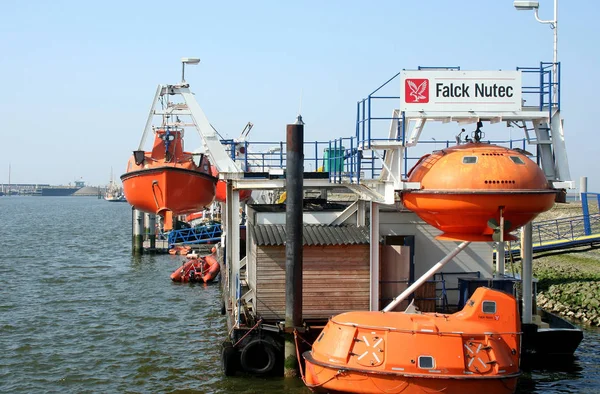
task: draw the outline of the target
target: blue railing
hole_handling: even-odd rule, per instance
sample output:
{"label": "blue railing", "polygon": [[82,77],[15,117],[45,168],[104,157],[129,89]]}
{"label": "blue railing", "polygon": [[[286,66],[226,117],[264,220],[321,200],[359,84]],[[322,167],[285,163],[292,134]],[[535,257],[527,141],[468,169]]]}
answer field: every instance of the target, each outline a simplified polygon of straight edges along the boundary
{"label": "blue railing", "polygon": [[[380,159],[375,151],[369,149],[374,141],[390,142],[389,138],[374,138],[374,130],[375,122],[390,122],[400,120],[395,142],[400,141],[404,144],[406,140],[406,125],[404,112],[400,112],[398,117],[380,116],[381,108],[375,108],[377,103],[399,100],[400,96],[380,94],[383,89],[399,77],[400,71],[385,82],[363,99],[358,102],[356,111],[357,117],[354,137],[344,137],[328,141],[314,141],[304,143],[305,165],[305,172],[323,172],[328,174],[330,182],[335,183],[349,182],[358,184],[363,178],[374,179],[381,175],[382,167]],[[284,169],[286,165],[286,145],[284,141],[262,142],[237,141],[229,139],[222,141],[232,158],[237,161],[245,172],[252,173],[268,172],[272,169]],[[553,81],[552,70],[553,63],[541,62],[539,67],[526,68],[522,67],[516,68],[524,73],[523,97],[528,97],[532,105],[542,110],[560,106],[560,63],[557,63],[558,73],[557,81]],[[422,156],[409,153],[419,151],[406,149],[404,157],[404,178],[409,168]],[[525,149],[528,141],[524,139],[501,141],[487,141],[495,144]],[[455,140],[441,141],[423,141],[418,144],[434,144],[434,151],[438,146],[447,147],[455,145]],[[555,85],[558,90],[557,101],[553,103],[552,90]],[[447,69],[461,69],[458,67],[443,67]],[[533,152],[535,161],[537,158],[537,152]],[[428,68],[419,66],[419,70]],[[533,78],[535,82],[528,83]]]}
{"label": "blue railing", "polygon": [[598,219],[598,214],[594,215],[590,215],[589,205],[591,199],[596,198],[597,206],[597,210],[600,211],[600,194],[596,193],[589,193],[581,193],[582,206],[582,210],[584,218],[584,227],[585,235],[591,235],[592,233],[593,224],[591,218],[596,215],[596,222]]}
{"label": "blue railing", "polygon": [[[552,71],[555,63],[549,62],[540,62],[540,67],[517,67],[517,70],[522,72],[523,76],[527,81],[523,81],[522,93],[524,97],[528,97],[530,101],[527,106],[535,106],[541,111],[548,110],[551,117],[553,108],[560,109],[560,97],[561,93],[560,84],[561,67],[560,62],[556,63],[557,71],[557,76],[555,81]],[[552,94],[555,86],[557,90],[557,96],[555,102]],[[528,82],[530,80],[533,82]]]}
{"label": "blue railing", "polygon": [[[359,149],[356,136],[326,141],[304,142],[304,172],[326,172],[331,183],[336,183],[348,182],[357,183],[364,179],[376,179],[380,175],[383,168],[381,161],[372,151]],[[268,172],[273,169],[286,169],[286,143],[281,141],[263,142],[245,142],[241,143],[245,149],[245,155],[233,156],[235,160],[239,161],[246,172],[258,174]],[[401,176],[406,177],[406,173],[417,161],[422,155],[423,146],[429,151],[446,148],[456,144],[455,140],[420,140],[419,144],[421,148],[406,148],[404,158],[404,172]],[[523,138],[511,140],[486,140],[490,143],[515,148],[525,149],[527,145],[527,140]],[[533,155],[532,159],[537,161],[537,156]],[[379,141],[377,138],[372,141]]]}
{"label": "blue railing", "polygon": [[169,247],[171,247],[175,244],[191,244],[210,243],[220,241],[222,232],[221,224],[216,223],[207,225],[199,226],[192,228],[173,230],[169,232],[167,236]]}
{"label": "blue railing", "polygon": [[[577,215],[568,217],[532,222],[532,240],[534,244],[534,251],[538,251],[557,248],[571,247],[590,242],[590,240],[600,241],[600,193],[581,193],[582,215]],[[520,245],[520,241],[516,241],[513,246],[513,250],[508,253],[516,253]],[[595,202],[596,207],[593,207]]]}

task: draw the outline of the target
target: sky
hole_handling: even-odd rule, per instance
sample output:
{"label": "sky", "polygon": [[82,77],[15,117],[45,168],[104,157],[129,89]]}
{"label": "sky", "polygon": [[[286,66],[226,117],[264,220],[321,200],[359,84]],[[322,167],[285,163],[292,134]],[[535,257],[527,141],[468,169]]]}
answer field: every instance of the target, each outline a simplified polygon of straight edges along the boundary
{"label": "sky", "polygon": [[[511,0],[332,1],[180,1],[168,3],[164,1],[79,1],[3,0],[0,30],[0,73],[3,87],[0,96],[0,183],[8,183],[9,165],[12,183],[68,184],[82,178],[88,185],[107,185],[112,170],[116,179],[123,173],[131,151],[137,148],[157,84],[179,82],[182,57],[201,57],[201,64],[186,68],[186,78],[211,123],[225,137],[236,138],[248,121],[254,123],[250,141],[284,141],[286,124],[293,122],[300,109],[305,122],[305,141],[349,137],[355,134],[356,103],[401,69],[414,69],[420,66],[460,66],[464,70],[513,70],[518,66],[538,66],[540,61],[552,61],[552,29],[535,21],[532,11],[516,11]],[[591,0],[559,1],[558,56],[562,66],[562,111],[571,175],[578,185],[581,176],[588,176],[588,191],[600,192],[600,175],[594,171],[599,162],[600,142],[593,121],[597,111],[593,96],[600,85],[600,53],[597,49],[600,26],[597,22],[600,2]],[[423,139],[453,140],[459,126],[425,128]],[[553,19],[553,0],[540,0],[540,18]],[[519,131],[505,128],[488,132],[487,139],[514,137]],[[186,135],[186,149],[194,149],[193,140]],[[400,95],[399,82],[394,88],[389,94]]]}

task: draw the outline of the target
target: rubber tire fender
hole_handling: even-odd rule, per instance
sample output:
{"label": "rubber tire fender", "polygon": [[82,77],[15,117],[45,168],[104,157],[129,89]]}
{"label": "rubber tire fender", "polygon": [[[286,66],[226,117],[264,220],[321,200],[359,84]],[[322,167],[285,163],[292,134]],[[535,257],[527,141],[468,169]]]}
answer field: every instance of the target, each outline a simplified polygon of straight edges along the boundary
{"label": "rubber tire fender", "polygon": [[[256,339],[251,341],[243,347],[240,356],[241,365],[244,370],[250,373],[258,375],[265,375],[271,373],[275,368],[277,361],[276,350],[272,343],[263,339]],[[263,348],[264,352],[268,359],[266,365],[262,367],[256,367],[254,364],[253,353],[253,349],[258,346]]]}
{"label": "rubber tire fender", "polygon": [[221,357],[221,364],[222,370],[225,376],[234,376],[238,370],[239,360],[239,355],[238,350],[234,348],[232,343],[230,341],[222,342]]}

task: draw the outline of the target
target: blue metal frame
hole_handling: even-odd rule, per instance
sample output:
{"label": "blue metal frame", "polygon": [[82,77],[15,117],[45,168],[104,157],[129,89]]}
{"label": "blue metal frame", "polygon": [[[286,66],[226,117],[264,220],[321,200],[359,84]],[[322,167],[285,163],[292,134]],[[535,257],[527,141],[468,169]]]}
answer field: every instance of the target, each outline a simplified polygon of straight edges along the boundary
{"label": "blue metal frame", "polygon": [[168,243],[171,248],[175,243],[187,244],[196,244],[216,242],[221,239],[222,229],[221,224],[212,224],[190,228],[177,230],[173,230],[168,233]]}
{"label": "blue metal frame", "polygon": [[[600,242],[600,193],[581,193],[582,211],[582,215],[556,219],[534,222],[532,225],[532,236],[534,244],[534,252],[554,249],[558,249],[596,242]],[[597,206],[596,213],[590,213],[589,205],[595,196]],[[514,250],[506,253],[518,253]]]}

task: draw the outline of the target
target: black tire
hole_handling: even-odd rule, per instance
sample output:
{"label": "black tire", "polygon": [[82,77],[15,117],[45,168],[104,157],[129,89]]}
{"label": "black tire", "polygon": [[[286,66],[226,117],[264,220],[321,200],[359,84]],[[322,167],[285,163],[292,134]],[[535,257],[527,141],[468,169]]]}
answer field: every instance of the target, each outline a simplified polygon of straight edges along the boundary
{"label": "black tire", "polygon": [[234,376],[238,370],[239,358],[239,354],[233,346],[231,342],[227,341],[222,343],[221,360],[221,364],[223,372],[225,376]]}
{"label": "black tire", "polygon": [[275,347],[269,342],[262,339],[256,339],[245,345],[241,352],[240,358],[241,366],[246,372],[257,375],[264,375],[272,373],[276,365],[277,360]]}
{"label": "black tire", "polygon": [[223,302],[222,300],[221,307],[220,311],[221,315],[225,315],[226,313],[226,308],[224,300]]}

